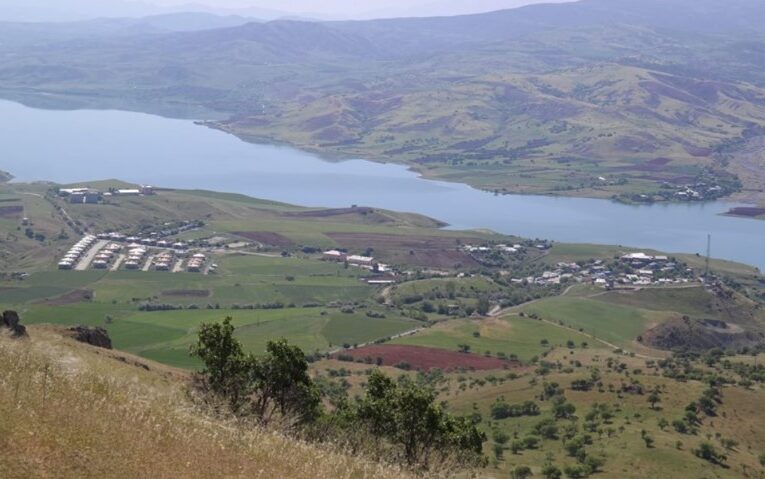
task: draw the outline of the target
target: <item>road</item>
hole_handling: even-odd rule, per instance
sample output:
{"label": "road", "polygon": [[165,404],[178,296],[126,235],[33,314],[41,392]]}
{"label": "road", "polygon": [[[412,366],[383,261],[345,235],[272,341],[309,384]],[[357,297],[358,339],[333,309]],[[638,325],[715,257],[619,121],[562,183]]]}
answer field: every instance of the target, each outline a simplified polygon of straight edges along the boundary
{"label": "road", "polygon": [[110,270],[113,271],[117,271],[126,257],[124,254],[120,254],[115,261]]}
{"label": "road", "polygon": [[183,259],[179,259],[175,264],[172,270],[173,273],[179,273],[183,271]]}
{"label": "road", "polygon": [[[404,332],[390,337],[390,341],[404,337],[413,335],[425,329],[424,327],[420,327],[415,329]],[[329,351],[328,354],[332,355],[340,352],[346,350],[346,348],[339,347]],[[375,341],[368,341],[370,342],[363,343],[356,345],[356,349],[375,344]]]}
{"label": "road", "polygon": [[101,240],[94,243],[92,247],[86,251],[77,264],[74,269],[77,271],[83,271],[87,270],[97,254],[109,243],[105,240]]}

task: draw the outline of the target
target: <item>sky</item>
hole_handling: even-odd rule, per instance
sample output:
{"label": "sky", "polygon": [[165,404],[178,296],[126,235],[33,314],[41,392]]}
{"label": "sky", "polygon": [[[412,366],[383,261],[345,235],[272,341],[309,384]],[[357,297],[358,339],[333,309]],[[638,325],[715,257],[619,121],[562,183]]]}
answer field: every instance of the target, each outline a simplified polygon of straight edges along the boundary
{"label": "sky", "polygon": [[0,20],[41,21],[72,20],[99,17],[140,16],[181,11],[203,11],[222,14],[238,14],[269,19],[287,16],[296,16],[323,19],[353,19],[410,16],[452,15],[483,12],[508,8],[513,8],[529,4],[561,2],[567,0],[0,0]]}

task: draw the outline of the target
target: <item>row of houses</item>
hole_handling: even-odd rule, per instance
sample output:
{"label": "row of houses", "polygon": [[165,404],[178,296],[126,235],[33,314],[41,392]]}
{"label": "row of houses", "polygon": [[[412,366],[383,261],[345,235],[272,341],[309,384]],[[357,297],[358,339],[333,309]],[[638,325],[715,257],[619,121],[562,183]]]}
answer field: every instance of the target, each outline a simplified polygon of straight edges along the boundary
{"label": "row of houses", "polygon": [[152,266],[154,270],[159,271],[170,271],[173,269],[175,262],[175,254],[171,251],[164,251],[153,257],[152,262]]}
{"label": "row of houses", "polygon": [[148,253],[148,250],[136,244],[132,244],[128,246],[129,250],[128,251],[127,258],[124,264],[124,267],[129,270],[140,270],[145,263],[145,258]]}
{"label": "row of houses", "polygon": [[82,257],[93,245],[98,239],[92,235],[86,235],[71,248],[68,251],[58,263],[58,268],[62,270],[70,270],[74,268],[76,264]]}
{"label": "row of houses", "polygon": [[487,253],[498,252],[510,254],[516,254],[524,250],[524,245],[516,244],[511,245],[505,244],[496,244],[498,245],[485,246],[465,245],[461,248],[465,251],[469,253]]}
{"label": "row of houses", "polygon": [[193,255],[186,265],[187,272],[196,273],[202,273],[207,261],[206,254],[198,253]]}
{"label": "row of houses", "polygon": [[130,243],[129,247],[153,247],[180,250],[185,250],[189,247],[188,243],[181,241],[175,241],[160,239],[152,237],[127,236],[123,234],[115,232],[109,232],[96,235],[98,239],[109,240],[113,241]]}
{"label": "row of houses", "polygon": [[120,244],[112,243],[108,244],[97,253],[92,262],[91,265],[94,269],[107,269],[111,265],[118,254],[123,248]]}

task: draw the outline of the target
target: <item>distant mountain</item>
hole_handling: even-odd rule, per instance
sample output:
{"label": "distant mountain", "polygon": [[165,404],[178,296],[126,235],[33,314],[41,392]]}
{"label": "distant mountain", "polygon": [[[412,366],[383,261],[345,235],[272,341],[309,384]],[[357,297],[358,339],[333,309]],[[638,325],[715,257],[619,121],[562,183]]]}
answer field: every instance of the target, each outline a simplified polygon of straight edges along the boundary
{"label": "distant mountain", "polygon": [[[214,17],[195,14],[132,20],[107,20],[61,25],[17,25],[0,30],[0,94],[17,99],[45,91],[47,98],[67,98],[67,105],[158,110],[166,103],[192,111],[210,110],[210,118],[231,117],[214,125],[248,139],[286,142],[308,149],[344,156],[381,158],[408,163],[429,175],[503,191],[568,192],[571,182],[577,195],[663,194],[684,181],[717,182],[728,192],[737,182],[729,174],[737,171],[735,149],[765,134],[765,12],[765,1],[743,0],[584,0],[578,3],[548,4],[467,16],[340,22],[273,21],[252,23],[241,17]],[[760,174],[765,185],[765,171],[750,168],[742,174],[745,183]],[[613,188],[598,188],[601,177],[617,177]]]}

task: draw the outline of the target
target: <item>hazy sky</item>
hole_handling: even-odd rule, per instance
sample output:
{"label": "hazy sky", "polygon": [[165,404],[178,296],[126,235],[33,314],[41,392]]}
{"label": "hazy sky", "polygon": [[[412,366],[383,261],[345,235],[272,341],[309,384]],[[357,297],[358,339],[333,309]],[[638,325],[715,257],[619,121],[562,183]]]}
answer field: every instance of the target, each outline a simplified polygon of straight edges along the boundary
{"label": "hazy sky", "polygon": [[323,18],[365,18],[416,15],[450,15],[481,12],[509,8],[535,3],[553,3],[567,0],[0,0],[0,19],[46,20],[57,19],[64,20],[103,16],[139,16],[183,10],[211,11],[217,13],[238,13],[264,17],[286,15],[299,15]]}

